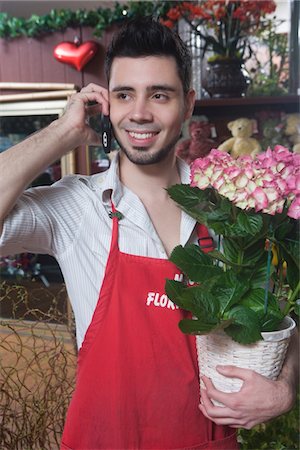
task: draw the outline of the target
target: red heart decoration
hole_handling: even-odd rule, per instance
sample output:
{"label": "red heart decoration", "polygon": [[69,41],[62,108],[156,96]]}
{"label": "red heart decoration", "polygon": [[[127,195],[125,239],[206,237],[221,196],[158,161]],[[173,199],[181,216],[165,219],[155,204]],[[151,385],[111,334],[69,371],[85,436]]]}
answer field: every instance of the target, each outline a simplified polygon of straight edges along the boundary
{"label": "red heart decoration", "polygon": [[88,41],[78,46],[74,43],[65,41],[58,44],[54,49],[54,57],[60,62],[72,65],[79,71],[93,58],[96,53],[98,49],[97,43],[92,41]]}

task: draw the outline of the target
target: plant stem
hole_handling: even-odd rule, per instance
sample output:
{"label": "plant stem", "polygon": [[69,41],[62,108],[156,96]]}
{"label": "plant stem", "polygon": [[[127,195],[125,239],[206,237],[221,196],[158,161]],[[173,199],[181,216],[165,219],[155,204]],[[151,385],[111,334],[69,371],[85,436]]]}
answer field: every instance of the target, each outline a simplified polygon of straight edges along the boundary
{"label": "plant stem", "polygon": [[273,225],[271,221],[269,224],[269,230],[268,230],[270,234],[266,236],[269,242],[267,260],[267,272],[265,286],[264,308],[264,310],[265,315],[267,313],[268,305],[268,297],[270,282],[271,265],[272,255],[272,244],[274,240],[274,236]]}
{"label": "plant stem", "polygon": [[271,247],[272,249],[271,242],[270,240],[269,244],[267,262],[267,273],[265,287],[265,292],[264,307],[264,311],[265,315],[267,313],[268,303],[268,294],[270,282],[271,261],[272,257],[272,254]]}

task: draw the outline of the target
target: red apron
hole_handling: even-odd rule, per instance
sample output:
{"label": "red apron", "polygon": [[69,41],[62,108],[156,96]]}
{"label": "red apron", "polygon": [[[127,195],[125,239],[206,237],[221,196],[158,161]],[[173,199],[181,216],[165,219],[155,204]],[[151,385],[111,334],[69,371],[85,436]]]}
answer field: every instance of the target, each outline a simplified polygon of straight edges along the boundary
{"label": "red apron", "polygon": [[[103,283],[95,311],[79,353],[76,386],[67,415],[61,446],[61,450],[127,450],[140,449],[163,450],[214,449],[231,450],[238,449],[235,434],[232,429],[216,425],[204,417],[199,409],[199,385],[195,338],[183,334],[178,327],[178,321],[188,314],[177,307],[165,296],[164,287],[166,278],[173,279],[179,275],[178,269],[168,260],[131,255],[120,252],[118,246],[118,217],[113,213],[113,226],[111,246]],[[207,245],[207,229],[200,225],[201,237]]]}

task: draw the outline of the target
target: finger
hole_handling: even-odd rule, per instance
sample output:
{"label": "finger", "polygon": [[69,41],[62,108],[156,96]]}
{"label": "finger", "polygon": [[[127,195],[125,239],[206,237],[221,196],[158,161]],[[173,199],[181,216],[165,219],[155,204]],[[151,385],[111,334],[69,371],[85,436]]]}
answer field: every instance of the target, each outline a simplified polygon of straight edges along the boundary
{"label": "finger", "polygon": [[87,87],[82,88],[80,92],[83,93],[87,93],[94,92],[98,93],[103,97],[104,101],[104,102],[109,103],[109,95],[108,90],[100,86],[93,83],[91,83],[86,86]]}
{"label": "finger", "polygon": [[199,408],[203,415],[210,420],[213,420],[208,414],[203,404],[199,404]]}
{"label": "finger", "polygon": [[217,367],[216,365],[216,370],[221,374],[226,377],[237,378],[241,379],[245,381],[250,379],[253,375],[253,370],[242,368],[236,366],[228,365],[224,366],[218,365]]}
{"label": "finger", "polygon": [[200,400],[201,404],[205,406],[206,409],[213,406],[213,404],[207,393],[207,390],[202,388],[201,387],[200,394]]}
{"label": "finger", "polygon": [[216,418],[226,418],[231,417],[229,418],[237,420],[240,416],[239,412],[236,411],[224,405],[225,406],[218,406],[214,404],[213,403],[209,397],[209,396],[208,392],[204,389],[202,389],[201,392],[202,405],[205,409],[207,414],[211,417]]}
{"label": "finger", "polygon": [[105,88],[99,85],[93,83],[89,83],[88,85],[82,88],[80,92],[96,92],[103,93],[104,97],[105,95],[108,101],[108,90]]}
{"label": "finger", "polygon": [[235,397],[238,393],[228,393],[221,391],[217,390],[210,379],[204,376],[203,375],[202,380],[206,389],[206,394],[209,398],[214,400],[220,403],[224,404],[224,406],[234,409],[235,408],[232,408],[234,404]]}
{"label": "finger", "polygon": [[229,426],[233,428],[241,428],[242,425],[241,425],[240,421],[235,418],[229,417],[223,417],[217,418],[219,417],[210,416],[205,409],[205,407],[204,406],[200,404],[199,407],[200,410],[205,417],[211,421],[219,425],[225,425]]}
{"label": "finger", "polygon": [[100,92],[96,92],[92,91],[94,92],[81,92],[73,95],[71,98],[68,106],[70,107],[75,104],[80,102],[81,103],[83,102],[86,106],[87,109],[88,107],[88,103],[91,102],[95,103],[94,102],[98,103],[101,107],[103,114],[108,115],[109,115],[109,104],[104,95]]}

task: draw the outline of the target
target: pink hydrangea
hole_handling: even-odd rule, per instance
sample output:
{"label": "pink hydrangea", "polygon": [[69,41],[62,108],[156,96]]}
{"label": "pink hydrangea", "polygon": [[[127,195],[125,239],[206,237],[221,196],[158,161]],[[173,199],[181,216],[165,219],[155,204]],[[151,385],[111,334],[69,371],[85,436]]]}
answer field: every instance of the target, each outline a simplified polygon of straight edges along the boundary
{"label": "pink hydrangea", "polygon": [[269,148],[264,152],[257,155],[253,160],[251,156],[243,156],[235,160],[227,153],[214,148],[206,157],[196,159],[192,165],[191,172],[191,186],[196,186],[202,190],[210,186],[217,190],[220,194],[226,197],[240,208],[245,210],[252,209],[273,215],[282,212],[286,203],[288,207],[288,215],[296,219],[300,219],[300,155],[291,152],[281,145],[276,145],[273,150]]}

